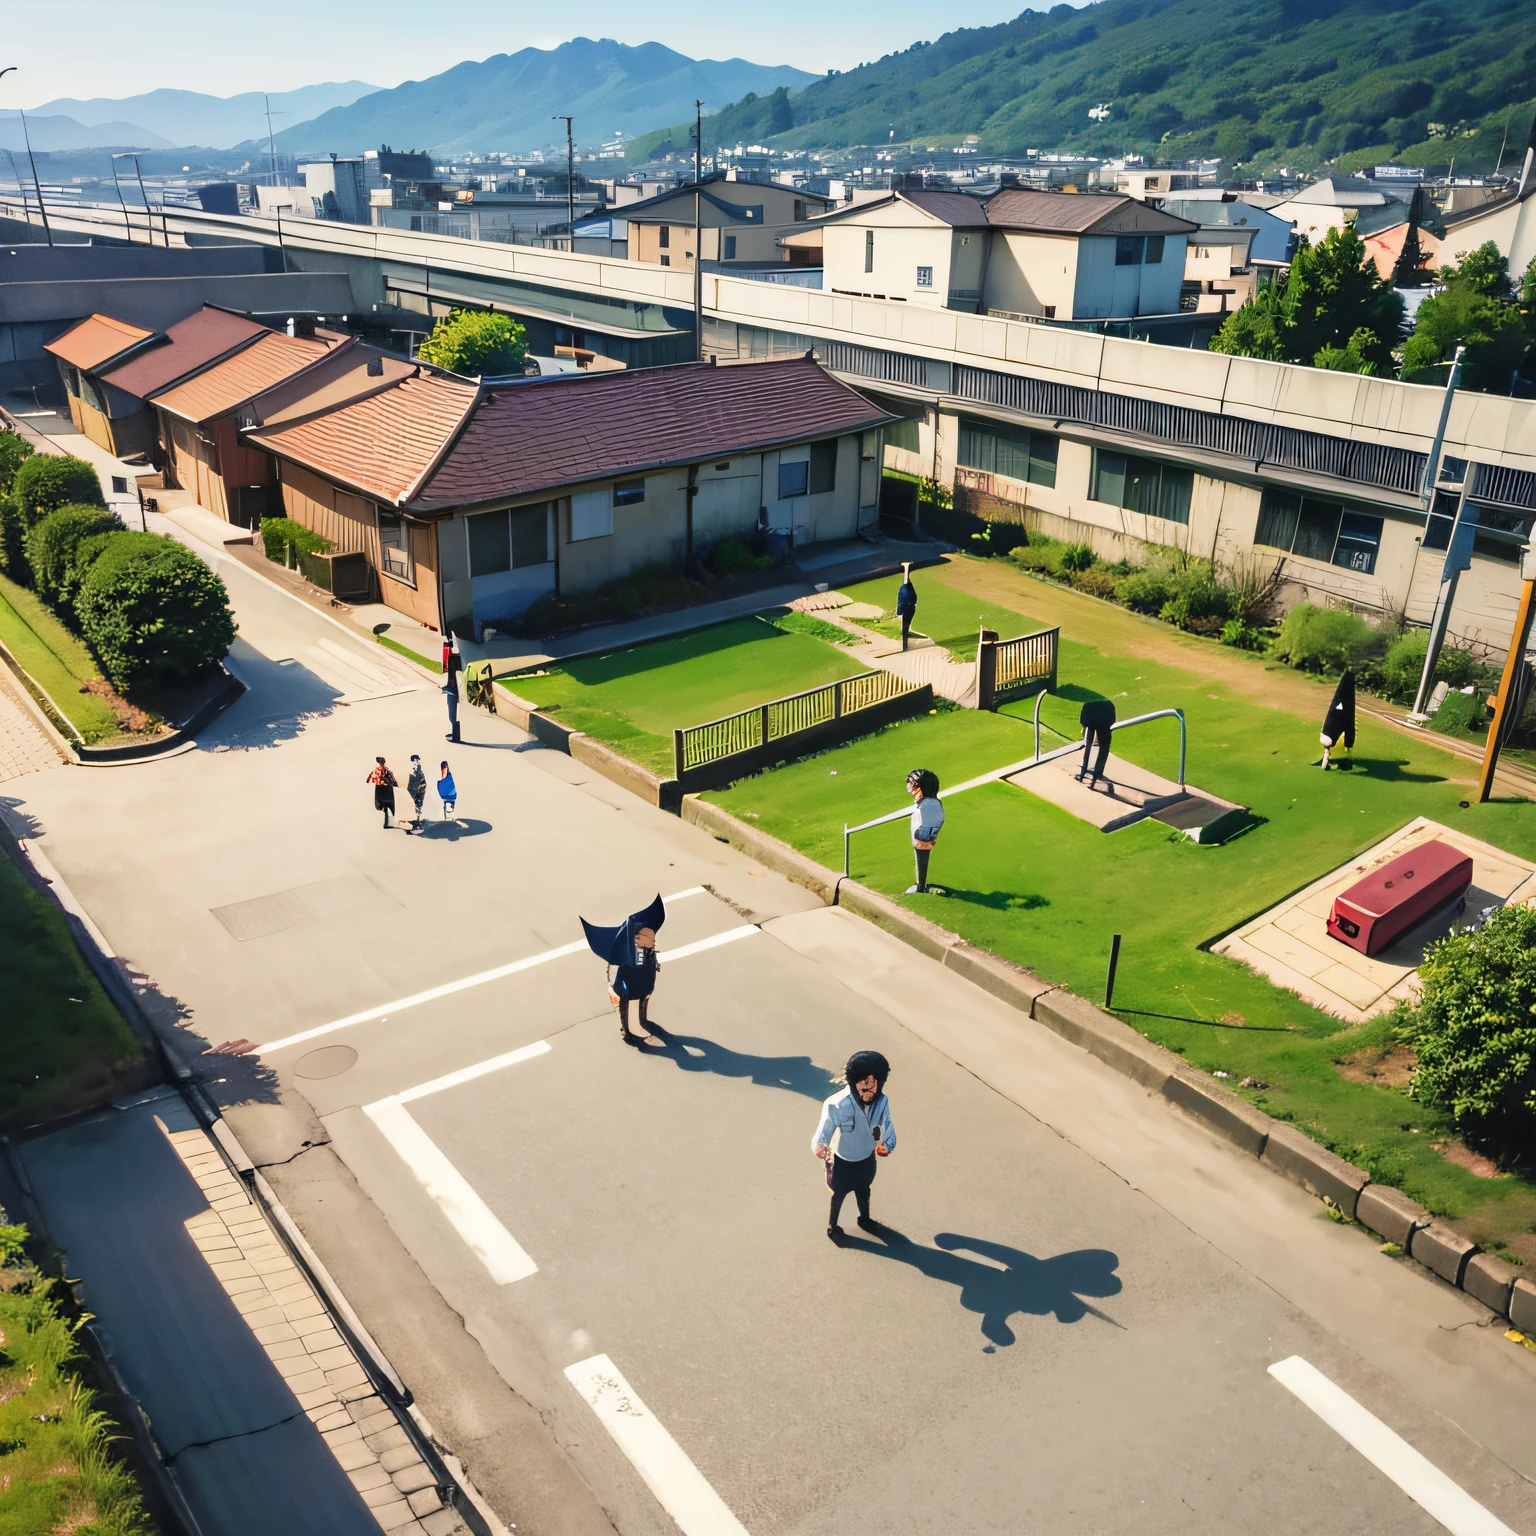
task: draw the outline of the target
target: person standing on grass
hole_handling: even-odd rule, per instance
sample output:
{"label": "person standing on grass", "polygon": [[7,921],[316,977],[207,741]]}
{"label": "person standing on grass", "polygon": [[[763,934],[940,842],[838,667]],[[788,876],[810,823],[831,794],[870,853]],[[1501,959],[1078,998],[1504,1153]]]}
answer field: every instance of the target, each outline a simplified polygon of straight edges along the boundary
{"label": "person standing on grass", "polygon": [[901,621],[902,652],[907,651],[910,631],[917,605],[917,595],[910,577],[911,563],[903,563],[903,578],[898,590],[896,600],[896,612]]}
{"label": "person standing on grass", "polygon": [[383,756],[377,756],[375,767],[367,777],[366,782],[374,787],[374,801],[375,809],[383,812],[383,828],[390,829],[395,808],[394,791],[398,782],[393,772],[389,769]]}
{"label": "person standing on grass", "polygon": [[[912,771],[907,778],[905,787],[916,803],[910,820],[916,870],[916,883],[908,888],[907,894],[927,894],[930,890],[927,879],[930,856],[945,821],[945,811],[938,796],[940,785],[937,776],[930,770],[919,768]],[[935,887],[934,894],[943,894]]]}
{"label": "person standing on grass", "polygon": [[445,821],[456,816],[457,791],[455,782],[447,761],[443,760],[440,764],[439,778],[437,782],[437,791],[442,803],[443,817]]}
{"label": "person standing on grass", "polygon": [[423,810],[427,789],[427,782],[419,754],[413,754],[410,759],[411,767],[406,787],[414,807],[414,825],[419,829],[423,822]]}
{"label": "person standing on grass", "polygon": [[[826,1166],[826,1181],[831,1193],[827,1237],[838,1244],[845,1234],[838,1221],[846,1195],[854,1193],[858,1210],[858,1226],[866,1230],[880,1230],[870,1215],[870,1192],[877,1168],[876,1159],[886,1157],[895,1149],[897,1140],[884,1087],[891,1070],[887,1059],[879,1052],[862,1049],[849,1058],[845,1072],[846,1087],[825,1100],[811,1150]],[[835,1150],[832,1144],[833,1132],[838,1136]]]}

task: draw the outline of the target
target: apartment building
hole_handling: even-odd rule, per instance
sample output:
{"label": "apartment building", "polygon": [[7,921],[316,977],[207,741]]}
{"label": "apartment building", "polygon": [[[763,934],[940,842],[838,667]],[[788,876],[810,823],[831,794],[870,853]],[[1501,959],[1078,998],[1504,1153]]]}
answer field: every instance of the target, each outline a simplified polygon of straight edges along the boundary
{"label": "apartment building", "polygon": [[[835,206],[831,198],[781,185],[734,179],[722,173],[703,178],[697,195],[702,231],[702,260],[728,267],[732,264],[774,264],[796,259],[778,240],[789,229]],[[617,218],[625,230],[628,260],[693,270],[696,243],[695,190],[691,183],[643,202],[627,204]]]}

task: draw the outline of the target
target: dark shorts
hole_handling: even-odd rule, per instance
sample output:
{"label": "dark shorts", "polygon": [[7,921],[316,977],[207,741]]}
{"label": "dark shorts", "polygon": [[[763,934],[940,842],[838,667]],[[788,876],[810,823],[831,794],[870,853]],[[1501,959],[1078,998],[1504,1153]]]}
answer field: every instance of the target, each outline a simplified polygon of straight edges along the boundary
{"label": "dark shorts", "polygon": [[873,1154],[864,1159],[852,1161],[834,1155],[832,1177],[830,1186],[833,1193],[852,1193],[870,1188],[876,1175],[877,1156]]}
{"label": "dark shorts", "polygon": [[621,1000],[636,1000],[649,997],[653,993],[655,982],[655,969],[648,967],[619,967],[613,983],[613,991]]}
{"label": "dark shorts", "polygon": [[394,791],[392,787],[383,785],[375,785],[375,810],[394,812],[395,804]]}

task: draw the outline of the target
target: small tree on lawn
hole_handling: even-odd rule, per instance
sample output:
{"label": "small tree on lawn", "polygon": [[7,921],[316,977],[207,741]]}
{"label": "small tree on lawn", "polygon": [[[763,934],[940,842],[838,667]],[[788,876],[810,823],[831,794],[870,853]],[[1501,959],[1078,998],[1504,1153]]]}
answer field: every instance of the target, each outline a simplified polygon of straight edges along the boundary
{"label": "small tree on lawn", "polygon": [[1454,935],[1431,947],[1420,968],[1422,995],[1410,1018],[1409,1033],[1419,1060],[1410,1090],[1415,1098],[1445,1115],[1459,1135],[1506,1167],[1536,1157],[1536,908],[1502,908],[1474,932]]}
{"label": "small tree on lawn", "polygon": [[509,316],[501,313],[460,310],[439,321],[419,349],[419,358],[436,366],[473,377],[520,372],[528,350],[525,327]]}
{"label": "small tree on lawn", "polygon": [[125,693],[142,682],[171,683],[187,678],[223,659],[237,632],[224,584],[197,555],[173,539],[155,534],[127,532],[107,536],[81,583],[74,607],[82,633],[116,687]]}
{"label": "small tree on lawn", "polygon": [[26,535],[25,547],[36,590],[45,601],[57,608],[68,608],[72,600],[69,581],[80,542],[93,536],[122,530],[123,526],[115,514],[100,506],[74,505],[59,508],[43,517]]}

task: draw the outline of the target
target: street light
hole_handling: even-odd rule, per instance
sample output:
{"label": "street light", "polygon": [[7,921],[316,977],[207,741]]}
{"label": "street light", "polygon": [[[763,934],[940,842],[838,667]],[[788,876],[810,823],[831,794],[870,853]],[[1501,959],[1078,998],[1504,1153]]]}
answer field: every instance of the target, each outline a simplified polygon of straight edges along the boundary
{"label": "street light", "polygon": [[[24,110],[18,107],[23,129],[25,142],[38,199],[41,218],[49,247],[54,244],[35,164],[35,158],[31,149],[29,131],[27,127]],[[7,74],[15,71],[18,66],[8,66],[0,70],[0,80]]]}
{"label": "street light", "polygon": [[[147,242],[153,246],[152,216],[142,178],[142,173],[139,161],[139,151],[115,152],[111,157],[114,162],[121,158],[132,158],[135,163],[135,170],[146,214]],[[168,231],[163,229],[165,246],[169,248]]]}
{"label": "street light", "polygon": [[131,223],[116,168],[116,162],[120,155],[114,153],[110,157],[112,171],[114,178],[114,183],[119,196],[120,207],[124,215],[125,230],[130,247],[133,242],[133,236]]}

